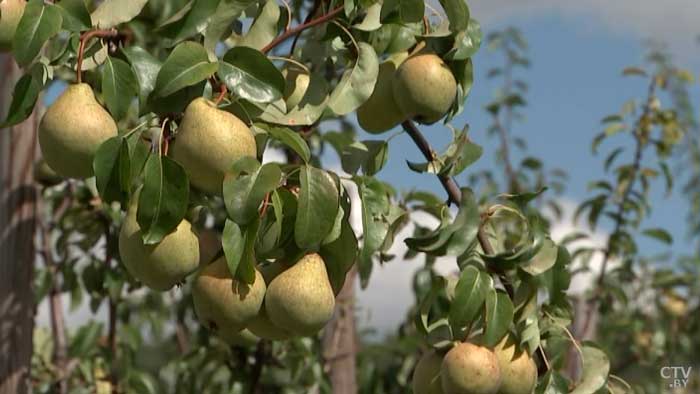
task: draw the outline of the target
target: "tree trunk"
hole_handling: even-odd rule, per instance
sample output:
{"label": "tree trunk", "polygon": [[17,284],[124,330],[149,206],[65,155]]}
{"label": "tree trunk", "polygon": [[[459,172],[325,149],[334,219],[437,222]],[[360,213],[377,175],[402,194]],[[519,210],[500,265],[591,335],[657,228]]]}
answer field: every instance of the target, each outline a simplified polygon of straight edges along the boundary
{"label": "tree trunk", "polygon": [[[23,123],[11,128],[0,130],[0,394],[24,394],[30,392],[30,364],[32,352],[32,340],[35,306],[32,289],[32,277],[35,254],[34,236],[35,230],[37,191],[33,184],[33,166],[36,156],[37,139],[36,135],[37,117],[35,113]],[[20,71],[9,56],[0,56],[0,68],[2,76],[0,80],[0,115],[3,120],[10,104],[14,83],[20,75]]]}
{"label": "tree trunk", "polygon": [[323,355],[332,386],[333,394],[357,394],[356,371],[357,335],[354,308],[354,301],[355,279],[357,275],[356,269],[352,268],[347,275],[343,288],[336,298],[336,305],[334,317],[325,330],[323,341]]}

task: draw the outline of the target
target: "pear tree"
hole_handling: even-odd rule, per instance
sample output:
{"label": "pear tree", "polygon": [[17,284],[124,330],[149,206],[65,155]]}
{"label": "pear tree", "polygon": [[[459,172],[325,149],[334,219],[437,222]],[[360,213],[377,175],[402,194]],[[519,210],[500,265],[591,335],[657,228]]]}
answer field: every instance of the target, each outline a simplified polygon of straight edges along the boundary
{"label": "pear tree", "polygon": [[[318,339],[341,308],[340,290],[356,273],[362,287],[372,286],[372,271],[380,264],[400,264],[389,252],[401,231],[412,226],[415,231],[405,240],[406,258],[422,256],[428,269],[437,258],[451,259],[456,276],[431,275],[413,311],[413,351],[405,356],[411,377],[402,380],[416,394],[464,394],[597,393],[619,380],[610,374],[611,357],[599,345],[571,337],[568,328],[574,312],[566,291],[570,282],[572,252],[552,239],[547,220],[537,204],[547,193],[545,185],[529,185],[514,176],[509,186],[495,193],[459,184],[484,152],[461,117],[475,76],[472,60],[484,37],[465,0],[418,1],[134,0],[2,0],[0,11],[0,50],[8,51],[25,73],[17,83],[4,128],[24,121],[51,88],[64,87],[47,109],[36,130],[43,160],[35,166],[51,219],[46,228],[47,253],[61,257],[59,272],[40,271],[37,277],[37,296],[65,292],[76,307],[86,302],[94,313],[107,307],[107,326],[92,320],[69,333],[68,344],[56,342],[57,333],[35,335],[36,353],[31,376],[40,393],[59,386],[77,392],[182,393],[337,392],[323,370],[327,359]],[[419,188],[401,194],[382,177],[392,139],[409,138],[426,161],[408,162],[407,173],[440,184],[441,194]],[[661,128],[664,153],[674,149],[674,111],[648,105],[632,133],[638,143]],[[443,153],[435,151],[422,123],[452,136]],[[578,376],[569,375],[562,360],[571,348],[578,350],[573,360],[584,365]],[[517,103],[514,93],[488,107],[494,116]],[[601,213],[599,198],[581,208],[593,219]],[[647,182],[648,170],[634,167],[629,182]],[[339,157],[342,171],[326,164],[329,154]],[[651,80],[663,90],[662,70]],[[623,203],[637,197],[630,191],[622,191]],[[608,254],[625,254],[612,241]],[[416,218],[432,216],[434,227]],[[360,213],[361,223],[352,223],[353,211]],[[68,358],[49,354],[59,348]],[[281,151],[284,160],[268,159]]]}

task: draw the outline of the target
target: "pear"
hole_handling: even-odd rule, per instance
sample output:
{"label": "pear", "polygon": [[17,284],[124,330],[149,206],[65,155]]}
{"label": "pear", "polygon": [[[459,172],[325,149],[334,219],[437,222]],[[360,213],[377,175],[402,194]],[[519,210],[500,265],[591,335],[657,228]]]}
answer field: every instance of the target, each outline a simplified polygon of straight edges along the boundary
{"label": "pear", "polygon": [[58,184],[62,182],[63,178],[58,175],[54,170],[49,167],[43,159],[39,159],[34,165],[34,180],[38,183],[44,186],[53,186]]}
{"label": "pear", "polygon": [[241,330],[259,313],[265,295],[266,287],[264,280],[260,273],[256,268],[254,282],[249,285],[233,279],[230,274],[225,257],[221,257],[201,270],[193,283],[192,293],[196,315],[202,323],[219,331],[228,331],[237,332]]}
{"label": "pear", "polygon": [[93,158],[99,146],[106,140],[117,135],[117,125],[106,110],[98,103],[90,86],[83,83],[69,86],[47,110],[43,117],[39,126],[39,142],[42,154],[47,164],[58,174],[64,177],[75,178],[87,178],[93,176]]}
{"label": "pear", "polygon": [[403,122],[406,118],[398,106],[394,98],[393,89],[393,82],[396,71],[399,66],[409,56],[405,51],[394,55],[380,65],[377,80],[372,94],[366,102],[357,109],[357,119],[360,126],[369,133],[381,133],[389,130]]}
{"label": "pear", "polygon": [[26,4],[26,0],[0,0],[0,52],[9,52],[12,48],[12,43],[20,20],[23,14]]}
{"label": "pear", "polygon": [[423,355],[417,364],[414,371],[412,380],[413,392],[415,394],[443,394],[440,376],[440,374],[443,357],[434,351],[430,351]]}
{"label": "pear", "polygon": [[284,98],[288,110],[293,108],[299,105],[305,95],[310,83],[310,77],[308,71],[296,65],[283,69],[282,73],[285,78],[286,85],[285,86]]}
{"label": "pear", "polygon": [[204,267],[214,260],[218,253],[222,252],[222,245],[220,235],[217,231],[210,229],[201,229],[198,234],[200,250],[200,261],[199,266]]}
{"label": "pear", "polygon": [[[257,316],[252,319],[248,325],[248,329],[258,337],[270,340],[284,340],[292,338],[293,334],[286,330],[273,324],[266,311],[264,302]],[[265,281],[268,286],[274,278],[275,278],[287,268],[286,265],[279,261],[258,267]]]}
{"label": "pear", "polygon": [[228,112],[218,109],[214,103],[203,98],[197,98],[188,105],[171,148],[172,157],[184,167],[192,184],[206,193],[221,195],[224,175],[239,158],[246,156],[255,157],[257,152],[255,139],[251,131],[239,118]]}
{"label": "pear", "polygon": [[331,318],[333,314],[335,303],[334,295],[323,259],[317,254],[307,254],[295,264],[281,273],[271,281],[265,300],[265,306],[267,313],[273,324],[299,335],[312,335],[319,331]]}
{"label": "pear", "polygon": [[200,260],[199,243],[197,235],[193,230],[191,224],[186,220],[182,220],[173,232],[165,236],[162,241],[157,244],[151,245],[144,244],[140,227],[137,221],[138,191],[133,197],[119,235],[119,250],[122,261],[129,273],[151,289],[162,291],[168,290],[178,283],[182,283],[185,277],[197,269]]}
{"label": "pear", "polygon": [[441,367],[441,378],[442,388],[445,394],[496,394],[501,384],[501,377],[498,358],[492,351],[485,347],[467,342],[463,342],[456,345],[445,355]]}
{"label": "pear", "polygon": [[428,124],[435,123],[445,115],[451,107],[455,99],[457,88],[455,77],[440,57],[431,53],[419,52],[403,62],[396,72],[392,87],[394,98],[398,106],[407,118],[413,118],[421,123]]}
{"label": "pear", "polygon": [[519,349],[513,337],[509,334],[494,348],[494,352],[498,358],[501,377],[501,385],[497,393],[500,394],[529,394],[533,393],[537,382],[537,366],[528,353]]}
{"label": "pear", "polygon": [[238,332],[234,332],[226,330],[221,330],[217,333],[221,339],[229,345],[236,346],[242,346],[246,347],[254,345],[261,339],[246,328]]}

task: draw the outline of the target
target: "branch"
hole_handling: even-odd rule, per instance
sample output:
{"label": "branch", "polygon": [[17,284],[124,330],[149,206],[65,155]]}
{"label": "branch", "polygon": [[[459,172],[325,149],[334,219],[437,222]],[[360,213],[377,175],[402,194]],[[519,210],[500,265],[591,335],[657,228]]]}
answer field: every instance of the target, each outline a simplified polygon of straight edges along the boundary
{"label": "branch", "polygon": [[104,38],[105,37],[115,37],[119,35],[118,31],[115,29],[111,29],[107,30],[93,30],[83,33],[80,37],[79,42],[80,40],[76,67],[76,81],[79,85],[82,81],[82,66],[84,55],[85,46],[88,41],[93,38],[98,37]]}
{"label": "branch", "polygon": [[266,341],[261,339],[258,343],[255,353],[255,364],[253,365],[253,369],[251,373],[251,381],[249,394],[256,394],[261,392],[260,381],[262,375],[262,371],[267,357],[267,345]]}
{"label": "branch", "polygon": [[294,28],[288,29],[284,32],[267,45],[261,49],[261,52],[266,53],[289,38],[296,34],[301,32],[306,29],[329,21],[333,19],[342,12],[344,7],[341,5],[328,13],[324,15],[297,26]]}

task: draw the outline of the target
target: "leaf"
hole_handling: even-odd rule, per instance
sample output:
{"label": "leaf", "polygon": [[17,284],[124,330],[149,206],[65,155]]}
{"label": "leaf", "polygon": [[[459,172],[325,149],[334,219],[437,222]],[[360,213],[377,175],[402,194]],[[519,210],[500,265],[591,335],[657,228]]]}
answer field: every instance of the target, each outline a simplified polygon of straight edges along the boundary
{"label": "leaf", "polygon": [[156,244],[175,229],[184,218],[187,210],[189,195],[189,182],[183,167],[169,157],[152,154],[147,161],[144,170],[144,185],[139,197],[137,215],[137,221],[142,232],[144,244]]}
{"label": "leaf", "polygon": [[358,190],[362,205],[363,244],[359,254],[359,272],[362,286],[366,288],[372,269],[372,257],[379,249],[382,245],[388,232],[389,224],[384,218],[389,211],[390,202],[383,184],[374,177],[356,177],[356,182],[358,185]]}
{"label": "leaf", "polygon": [[471,19],[466,30],[458,32],[455,37],[455,45],[445,57],[451,60],[463,60],[472,57],[480,48],[483,37],[480,25],[477,20]]}
{"label": "leaf", "polygon": [[230,219],[226,219],[222,235],[222,245],[227,264],[231,277],[235,277],[241,260],[243,256],[245,247],[245,240],[240,226]]}
{"label": "leaf", "polygon": [[129,64],[122,60],[108,56],[102,70],[102,90],[105,103],[112,116],[117,120],[123,119],[127,114],[130,105],[132,101],[139,93],[139,87],[137,79],[132,69]]}
{"label": "leaf", "polygon": [[642,234],[648,237],[669,245],[673,244],[673,237],[669,232],[664,229],[660,228],[651,228],[643,231]]}
{"label": "leaf", "polygon": [[433,281],[429,291],[421,301],[419,305],[419,312],[415,317],[415,324],[417,331],[425,336],[429,335],[430,329],[429,314],[432,306],[440,291],[445,288],[446,281],[443,277],[438,276]]}
{"label": "leaf", "polygon": [[122,23],[128,22],[135,18],[141,11],[148,1],[149,0],[103,0],[96,10],[92,12],[92,18],[93,26],[97,27],[101,29],[106,29],[114,27]]}
{"label": "leaf", "polygon": [[521,265],[521,269],[533,276],[538,275],[550,269],[556,263],[558,251],[558,247],[551,239],[547,238],[539,252],[535,255],[529,263]]}
{"label": "leaf", "polygon": [[96,179],[96,187],[102,200],[107,203],[118,202],[126,202],[130,190],[131,174],[129,150],[128,144],[125,138],[119,136],[110,138],[101,144],[97,150],[93,163],[93,167]]}
{"label": "leaf", "polygon": [[245,240],[243,254],[236,273],[236,278],[241,281],[248,284],[253,284],[256,276],[255,268],[256,264],[255,252],[254,248],[261,222],[257,216],[245,229],[244,234]]}
{"label": "leaf", "polygon": [[450,25],[449,27],[451,32],[458,32],[467,29],[470,18],[470,12],[465,0],[441,0],[439,1],[447,15]]}
{"label": "leaf", "polygon": [[477,316],[482,309],[486,298],[490,277],[473,266],[467,266],[462,272],[455,289],[455,294],[450,306],[449,313],[449,320],[453,328],[453,332],[460,332],[459,328],[469,325]]}
{"label": "leaf", "polygon": [[285,80],[281,73],[267,57],[257,50],[246,47],[234,47],[225,54],[219,68],[217,74],[226,84],[233,93],[242,98],[253,102],[264,103],[272,102],[281,98],[285,88]]}
{"label": "leaf", "polygon": [[495,346],[504,336],[507,332],[513,319],[514,309],[512,302],[506,293],[492,288],[487,291],[486,300],[485,327],[483,337],[486,345],[490,347]]}
{"label": "leaf", "polygon": [[209,15],[206,28],[204,32],[204,47],[211,53],[215,53],[218,43],[224,40],[231,35],[233,26],[236,20],[245,9],[252,4],[255,0],[221,0],[218,6],[212,15]]}
{"label": "leaf", "polygon": [[382,2],[376,2],[370,6],[366,9],[366,13],[363,19],[360,23],[354,25],[353,28],[363,31],[370,32],[379,29],[382,25],[380,21]]}
{"label": "leaf", "polygon": [[540,383],[537,384],[536,394],[568,394],[568,381],[558,372],[554,370],[549,370],[541,379]]}
{"label": "leaf", "polygon": [[204,31],[207,27],[210,19],[216,16],[215,12],[221,0],[194,0],[190,9],[184,17],[160,27],[163,35],[172,39],[171,45],[193,36]]}
{"label": "leaf", "polygon": [[400,0],[398,9],[399,13],[399,19],[404,23],[408,23],[421,22],[424,16],[425,8],[424,1],[420,0]]}
{"label": "leaf", "polygon": [[388,145],[386,141],[382,140],[366,140],[359,142],[355,142],[345,147],[341,153],[341,161],[343,170],[351,174],[355,174],[361,167],[364,174],[370,176],[374,175],[382,169],[388,158]]}
{"label": "leaf", "polygon": [[154,94],[157,96],[168,96],[186,87],[194,85],[201,81],[205,80],[216,72],[218,68],[218,63],[209,61],[208,55],[204,47],[197,43],[191,42],[183,42],[174,48],[163,64],[157,76],[155,85]]}
{"label": "leaf", "polygon": [[267,131],[272,138],[282,143],[286,146],[291,149],[306,163],[310,162],[311,154],[308,145],[304,139],[296,132],[288,128],[280,127],[270,127]]}
{"label": "leaf", "polygon": [[232,174],[227,174],[223,183],[223,189],[224,199],[229,217],[239,225],[246,225],[258,216],[258,209],[266,194],[277,188],[282,176],[281,170],[277,164],[272,163],[268,163],[245,175],[235,172]]}
{"label": "leaf", "polygon": [[372,46],[364,42],[360,42],[357,59],[353,67],[347,69],[329,97],[328,106],[336,115],[345,115],[356,110],[371,96],[377,79],[379,66],[377,56]]}
{"label": "leaf", "polygon": [[7,113],[7,117],[4,122],[0,125],[0,129],[10,127],[19,124],[28,118],[33,111],[42,87],[42,85],[31,73],[22,76],[15,85],[13,93],[12,101]]}
{"label": "leaf", "polygon": [[358,242],[354,232],[349,222],[350,214],[350,200],[345,192],[340,206],[343,213],[340,224],[340,233],[338,237],[331,242],[326,242],[322,245],[319,253],[323,257],[328,273],[329,279],[336,294],[340,291],[345,281],[345,276],[355,262],[358,251]]}
{"label": "leaf", "polygon": [[610,362],[606,354],[602,351],[588,342],[581,347],[583,369],[581,379],[574,389],[569,394],[594,394],[600,389],[604,387],[607,381],[610,368]]}
{"label": "leaf", "polygon": [[156,80],[162,64],[158,59],[142,48],[138,46],[130,46],[122,49],[122,51],[131,65],[134,72],[138,80],[138,85],[140,89],[139,98],[142,106],[145,106],[148,97],[155,87]]}
{"label": "leaf", "polygon": [[278,22],[281,14],[279,6],[275,0],[267,0],[255,20],[246,34],[237,41],[237,46],[251,48],[261,50],[277,36],[277,32]]}
{"label": "leaf", "polygon": [[91,17],[84,0],[62,0],[56,3],[62,15],[62,28],[74,32],[78,32],[89,29],[92,25]]}
{"label": "leaf", "polygon": [[295,242],[301,249],[316,250],[333,226],[339,206],[339,194],[336,182],[328,172],[305,164],[300,169],[300,187],[299,202],[295,224]]}
{"label": "leaf", "polygon": [[32,62],[37,56],[46,42],[60,31],[62,23],[62,19],[61,12],[58,7],[50,4],[46,4],[41,0],[31,0],[27,4],[17,27],[13,40],[13,51],[16,62],[21,66],[25,66]]}
{"label": "leaf", "polygon": [[102,323],[91,322],[86,325],[80,327],[70,341],[68,352],[69,357],[85,357],[91,350],[96,349],[98,340],[102,331]]}

